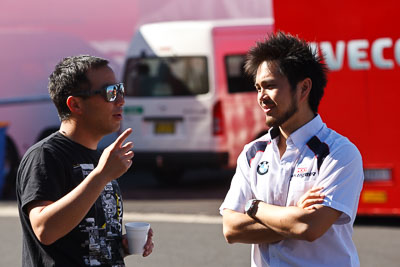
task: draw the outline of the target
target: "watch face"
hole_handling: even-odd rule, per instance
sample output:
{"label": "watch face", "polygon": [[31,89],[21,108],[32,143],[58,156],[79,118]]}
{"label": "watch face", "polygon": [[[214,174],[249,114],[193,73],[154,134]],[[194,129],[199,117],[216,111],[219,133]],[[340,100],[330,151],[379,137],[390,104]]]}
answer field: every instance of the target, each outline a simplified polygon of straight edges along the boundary
{"label": "watch face", "polygon": [[254,201],[254,199],[252,199],[248,201],[247,202],[245,206],[245,211],[247,212],[251,207]]}

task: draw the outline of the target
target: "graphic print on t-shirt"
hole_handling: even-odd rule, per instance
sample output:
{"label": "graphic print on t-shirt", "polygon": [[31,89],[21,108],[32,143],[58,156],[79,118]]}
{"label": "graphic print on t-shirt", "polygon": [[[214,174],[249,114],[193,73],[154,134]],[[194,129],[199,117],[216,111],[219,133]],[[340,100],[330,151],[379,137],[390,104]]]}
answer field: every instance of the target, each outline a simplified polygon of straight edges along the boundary
{"label": "graphic print on t-shirt", "polygon": [[[120,267],[125,266],[121,256],[119,244],[122,231],[122,207],[121,198],[116,191],[113,185],[113,182],[109,182],[105,187],[94,205],[94,212],[89,212],[87,217],[83,220],[79,226],[80,231],[88,234],[88,238],[81,246],[88,249],[88,254],[84,256],[84,261],[87,266],[100,266],[104,265],[116,267]],[[94,168],[93,164],[79,164],[82,170],[82,174],[85,178]]]}

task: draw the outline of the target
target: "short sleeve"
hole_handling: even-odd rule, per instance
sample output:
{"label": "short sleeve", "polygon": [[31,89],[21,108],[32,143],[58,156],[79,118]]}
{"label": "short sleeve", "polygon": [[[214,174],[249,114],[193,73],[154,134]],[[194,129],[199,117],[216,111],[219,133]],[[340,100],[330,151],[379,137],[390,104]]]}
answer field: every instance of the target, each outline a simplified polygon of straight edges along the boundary
{"label": "short sleeve", "polygon": [[347,145],[341,146],[328,157],[325,160],[320,170],[320,181],[318,186],[323,186],[325,197],[323,205],[328,206],[339,211],[343,212],[341,216],[337,221],[336,224],[344,224],[354,220],[356,215],[360,194],[362,187],[364,178],[363,173],[362,158],[357,148],[353,144],[349,143]]}
{"label": "short sleeve", "polygon": [[246,202],[252,198],[251,184],[249,178],[250,168],[247,162],[246,155],[243,151],[239,156],[237,162],[237,166],[236,171],[232,179],[231,183],[230,188],[224,200],[224,201],[220,207],[220,214],[222,215],[224,209],[229,209],[234,210],[238,212],[244,212]]}
{"label": "short sleeve", "polygon": [[19,183],[18,188],[21,201],[21,206],[23,210],[28,203],[34,200],[46,200],[55,201],[64,195],[65,187],[65,171],[62,165],[57,158],[57,155],[46,147],[38,147],[28,153],[24,158],[21,163],[18,175],[18,179]]}

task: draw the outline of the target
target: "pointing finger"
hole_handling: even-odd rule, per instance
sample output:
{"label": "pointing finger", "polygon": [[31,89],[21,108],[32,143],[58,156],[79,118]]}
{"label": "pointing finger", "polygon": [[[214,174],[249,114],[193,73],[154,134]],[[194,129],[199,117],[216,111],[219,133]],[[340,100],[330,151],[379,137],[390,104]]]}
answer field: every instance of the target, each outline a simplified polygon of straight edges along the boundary
{"label": "pointing finger", "polygon": [[127,129],[117,138],[115,142],[114,141],[115,146],[120,147],[121,147],[122,144],[126,139],[132,132],[132,130],[133,129],[129,128]]}

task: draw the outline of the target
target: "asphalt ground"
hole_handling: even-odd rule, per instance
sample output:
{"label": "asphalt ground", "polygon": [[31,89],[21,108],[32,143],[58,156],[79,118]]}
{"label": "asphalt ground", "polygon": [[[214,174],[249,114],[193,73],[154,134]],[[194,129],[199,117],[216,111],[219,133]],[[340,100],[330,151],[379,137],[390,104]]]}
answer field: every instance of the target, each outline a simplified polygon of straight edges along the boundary
{"label": "asphalt ground", "polygon": [[[185,266],[197,267],[210,266],[225,266],[230,267],[250,265],[250,246],[242,244],[226,244],[222,234],[222,219],[217,211],[229,187],[231,177],[231,173],[227,171],[217,173],[205,170],[197,172],[187,173],[179,184],[160,184],[154,176],[148,173],[139,171],[135,172],[131,171],[119,179],[124,199],[124,221],[146,221],[150,222],[155,233],[154,237],[155,247],[153,254],[146,258],[139,256],[127,256],[126,261],[127,266],[164,266],[168,267]],[[361,217],[356,219],[353,238],[359,253],[361,266],[365,267],[386,266],[390,267],[399,266],[400,258],[400,218],[392,217]],[[3,244],[0,248],[0,266],[20,266],[22,237],[15,200],[0,202],[0,215],[1,239]]]}

